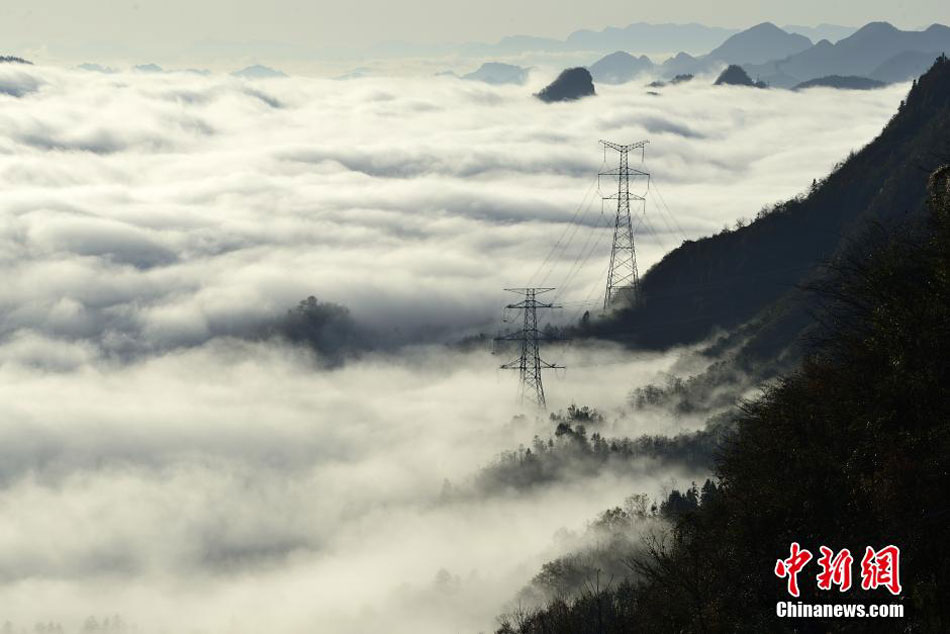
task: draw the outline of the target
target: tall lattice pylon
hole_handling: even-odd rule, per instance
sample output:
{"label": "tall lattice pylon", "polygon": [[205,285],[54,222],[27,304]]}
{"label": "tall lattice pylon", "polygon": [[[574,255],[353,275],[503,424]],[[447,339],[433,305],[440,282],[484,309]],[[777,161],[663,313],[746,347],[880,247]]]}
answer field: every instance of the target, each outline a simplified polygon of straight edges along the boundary
{"label": "tall lattice pylon", "polygon": [[540,342],[551,339],[541,334],[538,328],[537,309],[560,308],[552,303],[543,303],[536,300],[538,295],[554,290],[553,288],[507,288],[506,291],[524,295],[524,300],[505,306],[509,310],[517,310],[523,312],[523,326],[521,331],[498,337],[495,341],[518,341],[520,349],[520,356],[500,366],[503,369],[517,369],[520,374],[521,397],[523,402],[529,400],[542,409],[546,408],[545,395],[542,380],[542,370],[561,368],[565,367],[544,361],[540,355]]}
{"label": "tall lattice pylon", "polygon": [[617,200],[617,205],[609,267],[604,298],[604,311],[621,300],[630,304],[636,304],[640,298],[640,292],[633,227],[631,213],[631,200],[635,201],[640,211],[645,209],[645,197],[630,192],[630,178],[646,178],[649,184],[649,174],[643,170],[629,167],[629,154],[631,150],[641,149],[641,166],[647,140],[624,145],[601,140],[606,152],[607,148],[615,150],[619,153],[619,164],[617,168],[600,173],[600,176],[617,176],[617,194],[604,196],[604,200]]}

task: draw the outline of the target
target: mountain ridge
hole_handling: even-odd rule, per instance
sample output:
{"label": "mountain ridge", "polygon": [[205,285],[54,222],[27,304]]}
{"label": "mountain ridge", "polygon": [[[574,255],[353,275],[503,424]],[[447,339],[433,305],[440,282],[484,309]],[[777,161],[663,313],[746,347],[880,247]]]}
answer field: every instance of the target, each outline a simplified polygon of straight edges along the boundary
{"label": "mountain ridge", "polygon": [[[825,39],[808,49],[781,59],[766,62],[759,66],[746,67],[749,72],[760,76],[773,85],[780,85],[771,76],[788,76],[798,83],[826,75],[857,76],[871,76],[877,68],[900,55],[908,53],[926,53],[936,55],[950,51],[950,27],[935,24],[922,31],[903,31],[886,22],[872,22],[865,25],[849,36],[833,44]],[[902,81],[911,78],[906,76],[898,78]]]}
{"label": "mountain ridge", "polygon": [[749,356],[761,361],[778,359],[798,345],[810,322],[810,299],[800,286],[820,276],[822,265],[840,254],[870,226],[913,221],[922,211],[928,171],[950,157],[950,61],[941,56],[911,90],[901,108],[877,137],[844,161],[827,177],[815,182],[808,195],[791,199],[762,214],[746,227],[695,240],[687,240],[648,270],[641,279],[642,302],[636,307],[623,309],[589,326],[589,334],[622,341],[636,347],[661,348],[699,342],[719,331],[732,332],[729,338]]}
{"label": "mountain ridge", "polygon": [[[765,22],[730,35],[725,41],[705,55],[694,55],[681,51],[656,65],[644,55],[636,56],[629,51],[644,53],[643,49],[623,48],[596,61],[588,68],[617,65],[615,70],[604,73],[605,83],[621,83],[646,72],[653,72],[664,78],[684,73],[695,74],[719,71],[722,64],[739,65],[751,75],[774,87],[791,88],[808,81],[830,76],[863,77],[886,83],[907,81],[923,73],[941,53],[950,52],[950,27],[940,24],[933,24],[921,31],[903,31],[886,22],[871,22],[833,43],[825,38],[813,43],[805,36],[787,31],[770,22]],[[621,53],[627,56],[624,60],[612,59]]]}
{"label": "mountain ridge", "polygon": [[731,36],[724,42],[705,56],[706,59],[721,61],[731,64],[763,63],[778,58],[784,58],[812,47],[812,40],[802,35],[788,32],[769,22],[763,22]]}
{"label": "mountain ridge", "polygon": [[594,81],[599,83],[616,84],[624,83],[643,73],[651,71],[655,66],[651,59],[645,55],[638,57],[632,55],[624,51],[618,51],[607,55],[588,67]]}
{"label": "mountain ridge", "polygon": [[495,85],[512,84],[522,84],[526,81],[528,73],[528,69],[519,66],[497,62],[485,62],[476,70],[461,76],[462,80],[477,81]]}

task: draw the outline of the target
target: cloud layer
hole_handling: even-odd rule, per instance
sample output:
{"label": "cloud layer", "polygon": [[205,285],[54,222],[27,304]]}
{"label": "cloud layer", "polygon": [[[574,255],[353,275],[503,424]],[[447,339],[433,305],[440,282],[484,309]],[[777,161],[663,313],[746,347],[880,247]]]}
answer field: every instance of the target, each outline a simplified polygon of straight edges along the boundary
{"label": "cloud layer", "polygon": [[[514,377],[493,371],[499,360],[482,350],[459,354],[433,342],[496,326],[506,287],[540,282],[559,287],[567,318],[598,300],[609,245],[593,178],[604,159],[596,140],[651,140],[646,160],[676,223],[652,203],[638,242],[642,271],[685,237],[698,237],[799,191],[879,130],[903,95],[903,86],[861,93],[753,91],[710,88],[704,78],[653,97],[636,85],[599,88],[600,96],[573,104],[543,105],[529,95],[548,78],[537,70],[529,88],[491,87],[444,78],[367,79],[339,82],[295,78],[256,82],[218,76],[111,74],[0,65],[0,429],[0,619],[78,622],[87,615],[120,612],[148,632],[180,628],[229,632],[433,632],[490,630],[491,618],[559,547],[558,530],[581,530],[586,518],[640,490],[654,495],[700,474],[642,468],[642,478],[621,481],[609,474],[527,494],[447,501],[441,495],[444,479],[461,486],[495,455],[551,431],[545,420],[516,419]],[[608,346],[552,351],[572,369],[548,383],[553,407],[586,402],[609,410],[613,435],[678,431],[698,421],[622,416],[626,391],[671,368],[676,356],[634,356]],[[357,321],[413,346],[326,371],[301,349],[239,339],[309,295],[348,305]]]}
{"label": "cloud layer", "polygon": [[[332,632],[438,632],[458,628],[473,632],[491,625],[491,618],[547,558],[559,553],[558,530],[582,531],[586,519],[637,491],[655,494],[698,476],[685,471],[658,471],[646,460],[633,481],[607,474],[529,493],[452,500],[441,497],[445,480],[463,488],[497,453],[551,432],[549,422],[510,418],[517,409],[511,377],[490,370],[495,360],[483,352],[450,356],[438,349],[407,352],[398,364],[388,357],[364,359],[332,372],[319,372],[299,350],[221,340],[213,344],[113,367],[85,365],[67,372],[28,372],[9,364],[0,373],[3,427],[0,433],[0,506],[7,509],[0,524],[0,617],[19,623],[54,620],[77,624],[88,615],[119,613],[150,631],[191,627],[215,631],[308,632],[318,624]],[[559,352],[574,368],[568,378],[549,380],[554,405],[566,405],[570,397],[620,408],[624,391],[607,387],[618,372],[629,381],[648,381],[670,362],[660,357],[634,360],[619,350]],[[667,430],[653,421],[626,418],[615,423],[613,435]]]}
{"label": "cloud layer", "polygon": [[[482,326],[495,316],[502,286],[524,284],[574,214],[603,158],[596,139],[651,139],[647,160],[662,195],[688,238],[706,234],[800,190],[877,132],[902,95],[903,87],[854,93],[761,91],[709,87],[703,79],[652,97],[636,84],[600,88],[601,97],[564,105],[542,105],[524,88],[497,88],[445,78],[371,79],[343,82],[300,79],[248,83],[232,78],[187,75],[115,74],[2,67],[0,82],[23,97],[5,96],[0,124],[0,259],[8,283],[0,293],[0,333],[28,328],[64,337],[96,337],[111,350],[134,345],[157,349],[200,343],[214,335],[237,332],[311,294],[350,306],[358,318],[398,332]],[[562,299],[582,300],[596,289],[606,261],[607,229],[580,230],[575,246],[561,254],[547,283],[560,284],[589,237],[597,247]],[[642,271],[683,238],[659,211],[647,209],[653,229],[638,236]],[[598,202],[582,220],[591,227],[602,223]]]}

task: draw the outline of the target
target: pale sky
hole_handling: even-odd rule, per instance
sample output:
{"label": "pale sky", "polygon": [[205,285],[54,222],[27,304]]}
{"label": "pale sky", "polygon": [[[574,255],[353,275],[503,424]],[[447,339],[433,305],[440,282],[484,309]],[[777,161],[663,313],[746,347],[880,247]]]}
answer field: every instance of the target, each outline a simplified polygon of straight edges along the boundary
{"label": "pale sky", "polygon": [[902,28],[918,28],[934,22],[950,23],[950,2],[939,0],[832,2],[822,0],[778,1],[732,0],[653,3],[633,3],[628,0],[586,0],[582,2],[552,2],[548,0],[483,0],[474,3],[451,0],[363,0],[359,3],[293,0],[102,0],[4,0],[0,5],[0,48],[9,53],[24,52],[53,57],[127,56],[139,60],[150,56],[165,57],[201,46],[254,43],[311,50],[341,47],[359,48],[385,40],[403,40],[422,43],[477,41],[494,41],[508,34],[526,34],[562,38],[578,28],[602,29],[606,26],[623,26],[633,22],[698,22],[715,26],[745,27],[767,20],[777,23],[815,25],[823,22],[857,26],[872,20],[887,20]]}

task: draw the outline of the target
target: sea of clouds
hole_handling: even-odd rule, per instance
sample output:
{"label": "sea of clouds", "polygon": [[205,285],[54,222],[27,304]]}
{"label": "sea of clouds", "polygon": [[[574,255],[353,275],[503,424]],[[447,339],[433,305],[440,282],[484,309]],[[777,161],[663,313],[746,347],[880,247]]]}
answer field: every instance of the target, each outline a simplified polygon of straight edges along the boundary
{"label": "sea of clouds", "polygon": [[[551,77],[537,70],[529,86],[494,87],[445,77],[251,80],[189,74],[103,74],[48,67],[0,65],[0,619],[24,626],[54,619],[74,630],[86,616],[119,613],[143,632],[486,632],[514,594],[597,513],[640,491],[655,496],[704,474],[643,464],[640,478],[602,476],[506,495],[445,497],[446,483],[461,488],[499,453],[552,431],[543,417],[518,417],[515,377],[494,370],[502,359],[479,347],[465,352],[442,343],[497,328],[507,286],[554,285],[566,320],[599,301],[610,241],[594,178],[605,159],[597,140],[650,140],[645,161],[666,204],[651,201],[637,241],[641,272],[686,238],[704,236],[800,191],[879,132],[907,90],[905,85],[865,92],[755,90],[711,87],[707,77],[651,96],[641,84],[599,88],[597,98],[545,106],[530,95]],[[682,365],[681,354],[637,355],[606,344],[549,350],[570,369],[546,383],[552,409],[583,402],[610,412],[610,434],[668,433],[696,427],[698,421],[624,415],[626,392]],[[365,355],[332,370],[323,367],[310,351],[251,336],[307,295],[349,306],[356,321],[402,347]]]}

